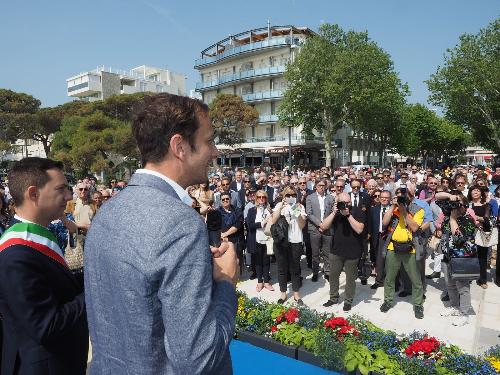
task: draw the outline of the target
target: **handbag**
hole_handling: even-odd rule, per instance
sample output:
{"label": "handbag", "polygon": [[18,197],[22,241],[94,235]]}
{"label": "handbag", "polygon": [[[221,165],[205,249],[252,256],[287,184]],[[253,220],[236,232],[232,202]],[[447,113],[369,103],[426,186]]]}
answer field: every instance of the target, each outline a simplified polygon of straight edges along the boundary
{"label": "handbag", "polygon": [[393,243],[394,252],[397,254],[409,254],[413,249],[413,241],[405,242],[400,242],[392,241]]}
{"label": "handbag", "polygon": [[475,244],[479,246],[486,247],[490,247],[498,244],[498,227],[493,227],[490,232],[485,232],[482,228],[478,228],[475,235]]}
{"label": "handbag", "polygon": [[269,255],[273,255],[274,253],[274,247],[273,249],[274,243],[273,238],[270,236],[269,236],[266,241],[266,254]]}
{"label": "handbag", "polygon": [[477,257],[452,257],[449,261],[450,277],[454,280],[471,280],[478,279],[480,275],[480,271],[479,260]]}
{"label": "handbag", "polygon": [[270,236],[272,235],[271,232],[272,220],[268,220],[268,221],[265,226],[263,231],[266,236]]}
{"label": "handbag", "polygon": [[69,235],[68,238],[68,242],[65,251],[64,257],[69,269],[73,271],[83,269],[83,263],[84,265],[83,256],[83,251],[85,239],[85,235],[78,233],[76,236],[75,245],[73,248],[70,244]]}

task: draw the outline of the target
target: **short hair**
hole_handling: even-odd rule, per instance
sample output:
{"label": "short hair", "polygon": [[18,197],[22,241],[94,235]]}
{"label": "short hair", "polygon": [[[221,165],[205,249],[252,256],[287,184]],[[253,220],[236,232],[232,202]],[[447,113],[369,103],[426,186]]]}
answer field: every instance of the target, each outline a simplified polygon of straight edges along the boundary
{"label": "short hair", "polygon": [[147,95],[133,107],[132,126],[132,131],[135,138],[141,155],[142,163],[161,161],[168,153],[171,138],[176,134],[180,134],[183,138],[187,140],[192,150],[195,150],[195,134],[199,126],[199,119],[197,115],[200,113],[208,113],[208,106],[199,100],[165,93],[159,94]]}
{"label": "short hair", "polygon": [[18,161],[10,171],[8,175],[8,181],[9,191],[16,206],[22,205],[24,201],[24,192],[31,186],[35,186],[39,189],[43,188],[50,179],[47,170],[57,169],[62,171],[64,167],[62,162],[44,158],[34,157],[29,157]]}

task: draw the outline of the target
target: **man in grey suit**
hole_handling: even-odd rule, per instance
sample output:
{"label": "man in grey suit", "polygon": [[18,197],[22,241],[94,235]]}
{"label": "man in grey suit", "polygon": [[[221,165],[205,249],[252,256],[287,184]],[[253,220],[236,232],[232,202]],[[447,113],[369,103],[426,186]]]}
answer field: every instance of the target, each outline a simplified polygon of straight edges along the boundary
{"label": "man in grey suit", "polygon": [[206,226],[200,215],[190,207],[191,199],[184,189],[188,186],[206,181],[209,166],[218,153],[214,141],[214,132],[209,119],[207,106],[198,100],[163,93],[144,97],[134,110],[132,130],[138,145],[144,167],[133,175],[127,188],[102,207],[96,216],[88,233],[85,251],[85,289],[90,336],[94,352],[89,374],[232,374],[232,365],[228,347],[234,332],[237,303],[235,284],[238,277],[237,260],[234,247],[225,241],[218,249],[209,247]]}
{"label": "man in grey suit", "polygon": [[312,280],[314,282],[318,281],[319,265],[322,261],[325,279],[328,279],[330,270],[329,255],[332,242],[332,235],[331,228],[323,230],[319,227],[322,222],[332,211],[334,200],[332,196],[325,193],[326,185],[325,181],[321,180],[316,185],[316,192],[307,196],[306,201],[306,210],[308,221],[308,228],[312,252],[312,269],[313,273]]}

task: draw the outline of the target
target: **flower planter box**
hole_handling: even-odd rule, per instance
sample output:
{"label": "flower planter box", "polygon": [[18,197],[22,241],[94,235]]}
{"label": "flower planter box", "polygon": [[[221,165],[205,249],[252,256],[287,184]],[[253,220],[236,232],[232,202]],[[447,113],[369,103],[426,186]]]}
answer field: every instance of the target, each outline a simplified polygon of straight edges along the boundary
{"label": "flower planter box", "polygon": [[282,344],[277,341],[267,337],[262,336],[249,332],[244,331],[240,331],[237,335],[237,339],[243,342],[246,342],[255,346],[295,359],[297,359],[297,346],[290,346]]}
{"label": "flower planter box", "polygon": [[315,366],[322,367],[322,360],[321,358],[306,350],[304,347],[300,346],[297,350],[297,360],[308,363]]}

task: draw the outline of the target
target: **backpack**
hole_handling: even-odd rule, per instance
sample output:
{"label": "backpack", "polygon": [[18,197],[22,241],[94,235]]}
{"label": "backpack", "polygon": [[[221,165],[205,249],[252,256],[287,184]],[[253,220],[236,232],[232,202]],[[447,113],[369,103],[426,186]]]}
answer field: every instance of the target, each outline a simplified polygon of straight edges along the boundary
{"label": "backpack", "polygon": [[271,228],[271,234],[274,242],[279,245],[285,245],[288,241],[288,223],[285,217],[284,216],[280,216],[277,222],[272,225]]}

